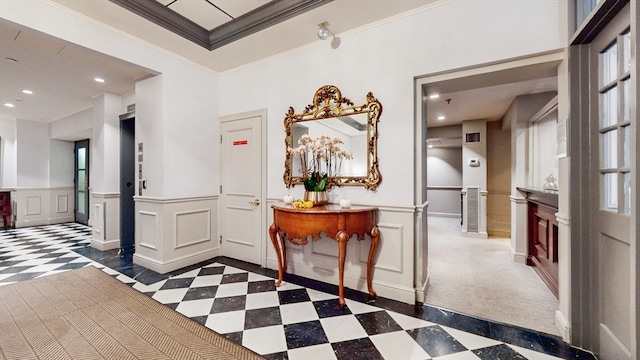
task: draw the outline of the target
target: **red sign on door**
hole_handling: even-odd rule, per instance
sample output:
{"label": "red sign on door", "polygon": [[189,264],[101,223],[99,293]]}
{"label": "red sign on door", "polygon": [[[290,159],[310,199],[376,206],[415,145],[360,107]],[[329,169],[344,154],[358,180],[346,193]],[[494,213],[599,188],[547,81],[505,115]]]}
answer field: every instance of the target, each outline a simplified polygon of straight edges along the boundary
{"label": "red sign on door", "polygon": [[238,141],[234,141],[233,144],[234,146],[243,145],[247,145],[248,143],[248,141],[246,140],[240,140]]}

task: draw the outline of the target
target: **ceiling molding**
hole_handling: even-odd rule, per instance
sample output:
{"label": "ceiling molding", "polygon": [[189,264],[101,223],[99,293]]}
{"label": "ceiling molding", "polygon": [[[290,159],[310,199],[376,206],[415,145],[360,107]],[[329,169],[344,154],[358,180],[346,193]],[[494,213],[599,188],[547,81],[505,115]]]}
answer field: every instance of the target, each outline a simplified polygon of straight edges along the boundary
{"label": "ceiling molding", "polygon": [[126,9],[211,51],[269,27],[333,1],[334,0],[274,0],[239,17],[209,31],[182,15],[164,6],[156,0],[109,0]]}

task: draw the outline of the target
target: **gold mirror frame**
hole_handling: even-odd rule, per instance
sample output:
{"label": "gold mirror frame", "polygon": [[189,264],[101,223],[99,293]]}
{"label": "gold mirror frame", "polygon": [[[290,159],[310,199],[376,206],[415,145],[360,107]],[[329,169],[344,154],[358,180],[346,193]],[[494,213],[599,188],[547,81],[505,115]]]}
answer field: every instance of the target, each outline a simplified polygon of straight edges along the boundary
{"label": "gold mirror frame", "polygon": [[284,119],[285,137],[285,162],[283,179],[287,188],[303,183],[304,178],[300,176],[293,176],[292,171],[293,155],[286,151],[289,147],[293,148],[292,128],[294,124],[310,121],[328,119],[359,114],[367,114],[366,175],[362,176],[329,176],[327,188],[334,186],[363,186],[369,190],[376,190],[382,179],[379,169],[377,151],[378,130],[377,126],[382,110],[382,104],[369,92],[366,96],[366,104],[356,105],[350,100],[342,95],[339,89],[332,85],[325,85],[316,91],[313,99],[313,103],[307,106],[301,114],[295,114],[294,108],[290,107]]}

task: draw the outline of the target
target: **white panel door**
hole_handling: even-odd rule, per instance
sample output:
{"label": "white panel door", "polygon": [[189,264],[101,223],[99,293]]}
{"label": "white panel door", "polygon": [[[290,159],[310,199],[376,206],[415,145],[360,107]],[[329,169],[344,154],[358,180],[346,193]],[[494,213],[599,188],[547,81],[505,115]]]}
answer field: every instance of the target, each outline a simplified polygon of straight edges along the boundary
{"label": "white panel door", "polygon": [[265,113],[251,113],[225,117],[221,119],[221,196],[220,221],[221,251],[222,256],[262,265],[266,252],[266,224],[264,192],[266,177],[264,164],[263,137],[262,131]]}
{"label": "white panel door", "polygon": [[593,183],[599,184],[599,200],[593,209],[592,234],[597,237],[597,259],[599,279],[599,289],[593,293],[599,300],[599,354],[605,359],[630,359],[633,344],[632,317],[632,283],[631,279],[632,259],[630,218],[635,215],[631,202],[632,183],[631,148],[631,139],[632,125],[634,121],[631,110],[631,33],[629,27],[630,17],[629,4],[624,8],[593,41],[591,47],[591,56],[592,68],[597,70],[597,77],[592,77],[593,101],[591,124],[598,139],[592,149],[597,152],[592,164]]}

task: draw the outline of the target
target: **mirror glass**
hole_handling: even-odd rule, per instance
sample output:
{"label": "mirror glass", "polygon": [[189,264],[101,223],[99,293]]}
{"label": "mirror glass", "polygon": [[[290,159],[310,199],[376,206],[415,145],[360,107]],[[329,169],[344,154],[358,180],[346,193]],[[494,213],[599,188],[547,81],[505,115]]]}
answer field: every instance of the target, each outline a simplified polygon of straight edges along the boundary
{"label": "mirror glass", "polygon": [[291,106],[285,120],[285,147],[286,153],[284,182],[288,187],[303,183],[304,179],[309,176],[302,169],[299,156],[292,153],[290,149],[300,147],[300,139],[306,135],[314,139],[323,136],[333,139],[340,139],[341,143],[337,145],[341,151],[345,152],[349,155],[344,158],[340,157],[333,165],[335,170],[328,177],[328,187],[358,185],[374,191],[381,179],[378,167],[377,154],[377,125],[382,108],[381,104],[369,92],[366,104],[355,105],[348,99],[341,96],[340,91],[334,86],[328,85],[319,89],[314,96],[314,103],[306,107],[304,113],[296,114]]}

